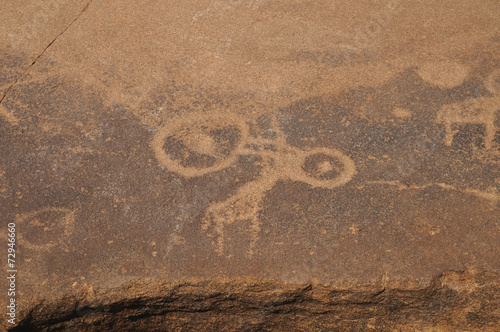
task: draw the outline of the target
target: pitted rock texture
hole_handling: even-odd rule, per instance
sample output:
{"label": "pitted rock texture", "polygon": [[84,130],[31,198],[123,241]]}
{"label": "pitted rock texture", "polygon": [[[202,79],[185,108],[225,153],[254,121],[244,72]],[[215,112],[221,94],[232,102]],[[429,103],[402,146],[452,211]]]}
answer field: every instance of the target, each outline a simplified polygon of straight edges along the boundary
{"label": "pitted rock texture", "polygon": [[101,331],[105,330],[128,331],[173,331],[177,330],[230,331],[334,331],[338,330],[357,331],[395,331],[399,330],[426,331],[445,331],[472,330],[495,331],[500,317],[499,279],[497,274],[466,272],[447,272],[434,279],[427,287],[416,289],[404,289],[390,288],[383,283],[369,286],[337,289],[311,284],[301,286],[248,280],[173,283],[162,281],[146,280],[134,282],[122,289],[104,292],[94,291],[67,296],[52,302],[43,301],[34,305],[26,317],[14,331],[36,330],[41,331]]}
{"label": "pitted rock texture", "polygon": [[500,7],[496,1],[428,1],[379,0],[359,3],[347,1],[119,1],[55,1],[6,3],[0,17],[0,236],[7,240],[7,224],[16,223],[17,328],[2,321],[2,328],[53,330],[165,330],[206,328],[210,330],[495,330],[498,325],[499,222],[500,210]]}

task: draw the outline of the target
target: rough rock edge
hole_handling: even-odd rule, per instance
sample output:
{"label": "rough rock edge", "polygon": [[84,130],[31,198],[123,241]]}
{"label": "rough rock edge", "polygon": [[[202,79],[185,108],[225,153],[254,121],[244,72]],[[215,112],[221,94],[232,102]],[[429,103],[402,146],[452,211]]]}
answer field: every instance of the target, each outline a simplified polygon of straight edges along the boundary
{"label": "rough rock edge", "polygon": [[413,331],[431,330],[456,331],[494,331],[500,327],[500,283],[498,274],[466,270],[461,272],[448,271],[433,279],[427,287],[417,288],[393,287],[389,285],[373,286],[352,286],[341,288],[314,284],[300,285],[245,279],[175,282],[160,280],[138,280],[116,289],[89,290],[66,296],[55,301],[43,301],[35,303],[12,331],[173,331],[177,330],[210,331],[295,331],[352,329],[356,331],[392,330]]}

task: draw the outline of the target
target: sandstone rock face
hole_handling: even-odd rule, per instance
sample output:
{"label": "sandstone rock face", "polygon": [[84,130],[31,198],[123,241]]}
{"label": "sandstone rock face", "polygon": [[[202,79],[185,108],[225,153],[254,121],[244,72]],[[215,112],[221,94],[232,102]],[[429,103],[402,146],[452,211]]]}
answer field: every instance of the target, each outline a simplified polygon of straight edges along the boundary
{"label": "sandstone rock face", "polygon": [[[378,0],[356,3],[347,0],[303,1],[100,1],[31,1],[3,3],[0,24],[0,213],[4,276],[9,277],[2,288],[2,330],[35,331],[495,331],[500,330],[500,224],[500,4],[495,1],[428,1]],[[15,301],[15,317],[7,306]]]}

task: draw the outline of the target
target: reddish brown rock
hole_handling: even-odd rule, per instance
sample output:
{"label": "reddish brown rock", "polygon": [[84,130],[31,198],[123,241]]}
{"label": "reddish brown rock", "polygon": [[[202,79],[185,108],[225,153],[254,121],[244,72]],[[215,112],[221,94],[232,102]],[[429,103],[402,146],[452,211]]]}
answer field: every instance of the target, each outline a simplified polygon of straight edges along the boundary
{"label": "reddish brown rock", "polygon": [[4,255],[15,224],[14,266],[3,265],[5,275],[15,270],[15,296],[8,295],[7,281],[2,298],[4,308],[13,298],[17,301],[15,326],[9,323],[6,309],[2,327],[16,330],[121,331],[228,330],[232,331],[425,330],[496,331],[499,327],[499,308],[500,66],[499,5],[493,1],[375,1],[357,4],[346,1],[261,1],[103,2],[33,1],[5,4],[0,15],[0,210]]}

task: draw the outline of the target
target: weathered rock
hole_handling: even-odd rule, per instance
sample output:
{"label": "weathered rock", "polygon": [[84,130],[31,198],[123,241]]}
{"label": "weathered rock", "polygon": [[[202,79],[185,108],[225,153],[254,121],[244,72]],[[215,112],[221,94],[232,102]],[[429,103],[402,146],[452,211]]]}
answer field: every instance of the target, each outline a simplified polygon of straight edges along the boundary
{"label": "weathered rock", "polygon": [[3,329],[89,331],[256,330],[492,330],[499,329],[499,309],[500,65],[499,3],[491,2],[442,1],[424,5],[417,1],[376,1],[360,4],[343,1],[208,1],[104,3],[96,0],[88,2],[24,2],[22,15],[13,4],[5,4],[0,25],[0,213],[5,244],[14,223],[16,237],[14,265],[4,264],[4,272],[15,270],[16,297],[4,293],[2,305],[16,298],[16,327],[2,319]]}

